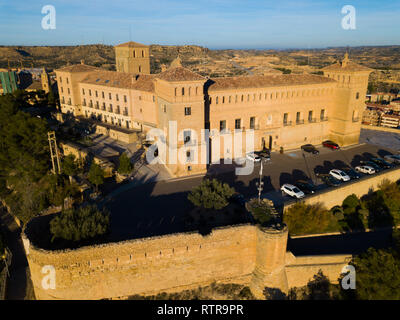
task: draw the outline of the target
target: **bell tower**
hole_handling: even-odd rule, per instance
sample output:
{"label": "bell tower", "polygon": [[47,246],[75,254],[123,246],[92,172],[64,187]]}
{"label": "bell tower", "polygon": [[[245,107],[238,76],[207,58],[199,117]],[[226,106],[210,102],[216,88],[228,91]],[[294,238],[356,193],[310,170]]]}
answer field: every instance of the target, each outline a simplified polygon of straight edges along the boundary
{"label": "bell tower", "polygon": [[116,70],[119,72],[133,73],[138,74],[150,74],[150,47],[136,42],[132,41],[115,46],[116,66]]}
{"label": "bell tower", "polygon": [[365,100],[368,84],[368,80],[370,73],[374,70],[352,62],[347,52],[342,60],[323,69],[324,75],[337,81],[337,86],[335,98],[335,105],[332,111],[330,111],[330,139],[343,146],[358,144],[361,127],[362,114],[365,109]]}

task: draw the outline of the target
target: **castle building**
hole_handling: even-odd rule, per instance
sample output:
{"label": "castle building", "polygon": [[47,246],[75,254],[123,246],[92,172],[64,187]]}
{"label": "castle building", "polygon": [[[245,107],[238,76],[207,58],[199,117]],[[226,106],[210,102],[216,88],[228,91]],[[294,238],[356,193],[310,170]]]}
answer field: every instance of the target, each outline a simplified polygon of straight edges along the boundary
{"label": "castle building", "polygon": [[[324,139],[331,139],[343,146],[358,144],[361,125],[361,119],[365,106],[364,98],[366,94],[370,69],[352,62],[346,54],[343,60],[322,69],[324,76],[309,74],[289,74],[211,78],[206,78],[183,67],[178,56],[168,69],[158,74],[150,74],[150,54],[148,46],[132,42],[115,46],[117,71],[107,71],[83,64],[69,66],[56,70],[62,112],[85,118],[92,118],[101,123],[126,130],[139,131],[146,133],[153,129],[160,129],[168,134],[171,121],[175,121],[179,139],[165,138],[169,147],[165,152],[164,162],[173,175],[180,176],[205,172],[207,168],[199,151],[206,146],[211,150],[220,149],[221,158],[233,158],[236,152],[226,137],[233,133],[244,132],[249,129],[254,130],[254,150],[268,148],[273,151],[295,149],[306,143],[321,144]],[[184,148],[184,159],[175,163],[168,161],[176,152]],[[212,132],[209,138],[200,134],[203,129],[208,129]],[[218,160],[209,152],[207,160],[214,161]]]}

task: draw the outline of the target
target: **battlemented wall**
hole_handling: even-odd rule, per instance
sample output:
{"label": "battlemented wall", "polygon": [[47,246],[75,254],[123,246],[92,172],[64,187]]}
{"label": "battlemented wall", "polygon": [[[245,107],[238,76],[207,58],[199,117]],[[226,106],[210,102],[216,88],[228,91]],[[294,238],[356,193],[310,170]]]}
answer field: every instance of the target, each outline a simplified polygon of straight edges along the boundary
{"label": "battlemented wall", "polygon": [[[217,229],[205,237],[197,233],[184,233],[80,248],[75,250],[49,251],[37,248],[23,235],[23,240],[28,260],[35,293],[37,299],[90,299],[121,298],[137,294],[142,295],[150,295],[162,292],[176,292],[208,285],[213,282],[226,283],[234,283],[248,285],[257,298],[264,298],[263,291],[265,287],[276,288],[286,293],[290,287],[305,285],[320,269],[335,283],[343,267],[352,256],[331,256],[296,257],[286,250],[288,230],[261,229],[253,225],[242,225]],[[47,265],[55,268],[55,289],[44,289],[42,281],[48,274],[42,272]]]}
{"label": "battlemented wall", "polygon": [[[150,294],[162,291],[180,290],[221,280],[234,279],[240,282],[251,274],[254,268],[256,251],[256,227],[247,225],[214,230],[212,234],[204,237],[197,233],[177,234],[154,238],[142,239],[90,247],[86,247],[75,250],[56,251],[52,252],[36,248],[32,244],[26,249],[36,297],[40,299],[97,299],[118,297],[136,294]],[[54,266],[56,273],[56,289],[43,290],[42,285],[42,268],[47,265]]]}

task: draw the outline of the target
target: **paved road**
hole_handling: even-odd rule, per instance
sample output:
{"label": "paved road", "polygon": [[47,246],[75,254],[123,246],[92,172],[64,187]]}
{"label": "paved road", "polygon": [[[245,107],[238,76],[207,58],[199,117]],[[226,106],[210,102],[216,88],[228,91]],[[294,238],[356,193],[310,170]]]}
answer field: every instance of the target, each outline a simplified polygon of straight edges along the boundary
{"label": "paved road", "polygon": [[21,231],[20,227],[16,224],[14,220],[6,211],[2,206],[0,209],[0,220],[3,224],[6,236],[7,243],[9,248],[12,253],[12,262],[10,268],[10,277],[8,281],[6,296],[6,300],[24,300],[28,296],[32,295],[32,293],[27,293],[27,285],[31,280],[27,278],[29,275],[29,270],[24,248],[20,237]]}
{"label": "paved road", "polygon": [[[187,199],[187,193],[200,183],[204,176],[199,177],[160,181],[137,186],[124,186],[110,194],[107,205],[112,215],[112,239],[119,240],[128,237],[142,237],[172,233],[185,231],[184,226],[185,213],[190,209],[191,205]],[[354,166],[367,156],[376,155],[383,156],[392,150],[373,145],[364,144],[341,151],[333,151],[323,148],[318,156],[306,154],[304,159],[301,151],[284,154],[272,154],[272,161],[264,167],[264,192],[278,194],[279,187],[284,183],[289,183],[301,178],[310,177],[315,180],[315,172],[326,173],[335,166],[349,163]],[[252,174],[247,176],[236,176],[231,165],[227,168],[223,165],[210,166],[209,175],[228,183],[246,197],[253,197],[257,195],[257,184],[259,177],[259,165],[256,165]]]}

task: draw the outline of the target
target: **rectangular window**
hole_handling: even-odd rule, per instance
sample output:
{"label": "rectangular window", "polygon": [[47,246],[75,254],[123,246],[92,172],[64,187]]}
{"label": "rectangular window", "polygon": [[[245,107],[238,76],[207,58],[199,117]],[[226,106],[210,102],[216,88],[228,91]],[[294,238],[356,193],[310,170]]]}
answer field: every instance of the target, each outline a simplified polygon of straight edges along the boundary
{"label": "rectangular window", "polygon": [[116,96],[116,101],[119,101],[119,97],[117,93]]}
{"label": "rectangular window", "polygon": [[82,90],[82,94],[85,95],[85,89],[83,88]]}
{"label": "rectangular window", "polygon": [[69,83],[69,78],[66,78],[66,81],[68,85]]}
{"label": "rectangular window", "polygon": [[124,100],[125,104],[127,101],[127,97],[128,96],[124,95]]}
{"label": "rectangular window", "polygon": [[112,95],[113,94],[109,93],[109,97],[110,101],[112,99]]}
{"label": "rectangular window", "polygon": [[323,122],[325,119],[325,109],[322,109],[320,114],[320,118]]}
{"label": "rectangular window", "polygon": [[297,112],[296,115],[296,122],[299,122],[300,120],[300,112]]}
{"label": "rectangular window", "polygon": [[191,115],[191,107],[185,107],[185,116]]}
{"label": "rectangular window", "polygon": [[183,136],[184,134],[184,142],[186,143],[190,141],[191,139],[191,131],[189,130],[185,131],[184,130]]}
{"label": "rectangular window", "polygon": [[241,119],[235,119],[235,129],[240,129],[241,127]]}
{"label": "rectangular window", "polygon": [[251,117],[250,120],[250,129],[255,129],[255,117]]}
{"label": "rectangular window", "polygon": [[163,106],[164,113],[166,113],[166,109],[167,109],[166,105]]}
{"label": "rectangular window", "polygon": [[226,130],[226,122],[227,121],[223,120],[221,121],[220,122],[220,131],[222,131]]}
{"label": "rectangular window", "polygon": [[309,122],[313,122],[313,111],[309,111],[308,116],[308,118]]}
{"label": "rectangular window", "polygon": [[283,122],[284,124],[288,124],[288,113],[284,113]]}
{"label": "rectangular window", "polygon": [[124,113],[122,113],[126,116],[128,116],[128,108],[126,107],[124,107]]}
{"label": "rectangular window", "polygon": [[70,88],[67,88],[68,94],[70,94]]}
{"label": "rectangular window", "polygon": [[89,96],[91,96],[91,90],[89,88]]}
{"label": "rectangular window", "polygon": [[98,91],[96,90],[95,92],[95,96],[98,97]]}

